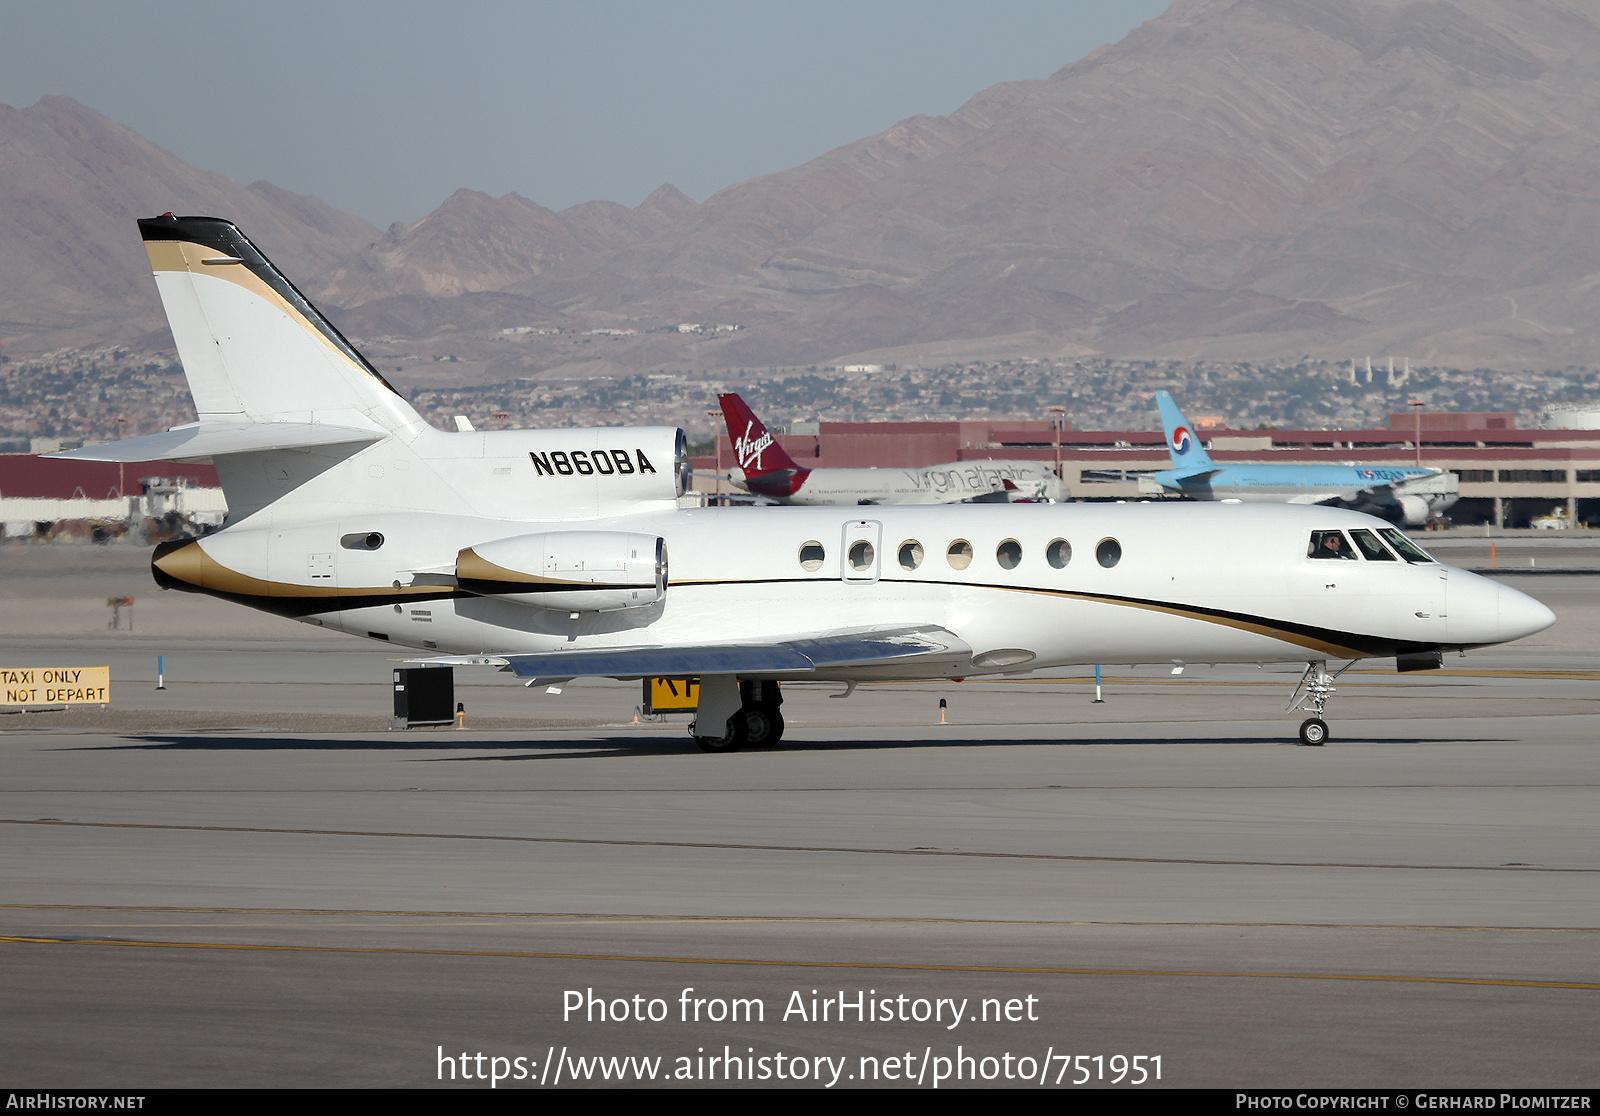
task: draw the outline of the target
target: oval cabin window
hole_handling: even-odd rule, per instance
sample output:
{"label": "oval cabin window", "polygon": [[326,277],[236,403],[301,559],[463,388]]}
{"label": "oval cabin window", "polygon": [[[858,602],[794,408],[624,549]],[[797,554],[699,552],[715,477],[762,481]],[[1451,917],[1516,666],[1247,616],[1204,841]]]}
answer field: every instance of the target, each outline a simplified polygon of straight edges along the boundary
{"label": "oval cabin window", "polygon": [[1006,570],[1014,569],[1020,564],[1022,557],[1022,548],[1016,540],[1008,539],[999,544],[996,551],[996,558],[999,565]]}
{"label": "oval cabin window", "polygon": [[803,544],[799,552],[799,562],[802,568],[810,573],[819,569],[825,561],[825,550],[819,542],[813,540]]}
{"label": "oval cabin window", "polygon": [[875,554],[873,546],[868,542],[862,540],[854,543],[848,553],[849,562],[853,570],[860,572],[871,570],[874,560]]}
{"label": "oval cabin window", "polygon": [[1058,569],[1064,568],[1069,564],[1072,554],[1072,549],[1070,544],[1067,540],[1058,538],[1052,541],[1047,548],[1046,553],[1047,560],[1052,567]]}
{"label": "oval cabin window", "polygon": [[900,546],[898,553],[898,560],[901,567],[907,571],[916,570],[922,563],[925,554],[921,543],[914,540],[908,540]]}
{"label": "oval cabin window", "polygon": [[1096,557],[1098,562],[1102,567],[1109,568],[1116,566],[1120,561],[1122,554],[1122,549],[1119,542],[1113,538],[1105,538],[1096,547]]}
{"label": "oval cabin window", "polygon": [[970,543],[966,540],[958,539],[951,543],[947,551],[947,559],[950,566],[957,570],[964,570],[970,565],[974,552]]}

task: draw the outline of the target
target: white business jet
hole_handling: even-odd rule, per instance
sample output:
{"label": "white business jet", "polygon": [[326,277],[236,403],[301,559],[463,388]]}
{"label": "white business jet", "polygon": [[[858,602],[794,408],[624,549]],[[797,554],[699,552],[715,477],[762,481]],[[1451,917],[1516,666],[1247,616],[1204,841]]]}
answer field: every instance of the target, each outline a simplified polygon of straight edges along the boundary
{"label": "white business jet", "polygon": [[1438,668],[1443,652],[1519,639],[1554,622],[1546,607],[1501,584],[1439,564],[1383,521],[1342,509],[1264,504],[1034,504],[753,509],[679,508],[688,468],[683,432],[668,428],[458,432],[433,429],[233,225],[223,219],[164,216],[139,223],[200,418],[188,427],[64,454],[93,460],[214,459],[230,508],[225,526],[204,538],[162,544],[152,558],[160,586],[200,592],[355,635],[438,653],[433,663],[494,665],[524,678],[700,676],[701,696],[693,733],[708,752],[774,744],[783,732],[776,681],[973,678],[1079,664],[1305,663],[1295,703],[1310,709],[1300,739],[1320,745],[1333,661],[1392,657],[1400,670]]}

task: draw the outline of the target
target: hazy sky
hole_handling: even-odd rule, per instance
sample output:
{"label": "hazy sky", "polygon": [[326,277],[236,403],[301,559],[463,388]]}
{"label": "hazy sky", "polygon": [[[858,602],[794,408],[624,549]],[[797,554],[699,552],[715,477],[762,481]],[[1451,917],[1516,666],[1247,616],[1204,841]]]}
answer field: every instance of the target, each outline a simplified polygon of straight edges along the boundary
{"label": "hazy sky", "polygon": [[0,0],[0,102],[22,108],[46,94],[69,94],[201,168],[308,193],[380,225],[418,219],[463,185],[499,195],[512,190],[554,209],[601,197],[633,206],[663,181],[699,200],[739,180],[789,167],[918,113],[945,114],[996,81],[1042,78],[1160,13],[1170,0],[825,0],[506,2],[502,0],[225,3],[195,0]]}

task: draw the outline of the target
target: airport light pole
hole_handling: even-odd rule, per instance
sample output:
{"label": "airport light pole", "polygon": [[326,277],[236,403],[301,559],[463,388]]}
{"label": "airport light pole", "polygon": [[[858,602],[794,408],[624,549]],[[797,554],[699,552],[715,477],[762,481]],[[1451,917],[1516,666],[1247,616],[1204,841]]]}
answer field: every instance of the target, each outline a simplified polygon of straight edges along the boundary
{"label": "airport light pole", "polygon": [[1054,471],[1059,481],[1062,475],[1061,456],[1061,428],[1065,410],[1064,406],[1048,406],[1047,411],[1051,413],[1051,419],[1053,430],[1054,460]]}
{"label": "airport light pole", "polygon": [[1415,421],[1414,436],[1415,462],[1418,467],[1422,466],[1421,445],[1421,420],[1422,408],[1426,405],[1424,400],[1414,398],[1407,401],[1408,405],[1413,408]]}
{"label": "airport light pole", "polygon": [[[125,462],[119,462],[119,480],[117,494],[119,499],[125,498]],[[118,441],[123,440],[125,424],[129,420],[124,416],[119,415],[115,419]]]}
{"label": "airport light pole", "polygon": [[723,417],[721,410],[707,410],[706,414],[712,421],[713,446],[715,455],[715,470],[716,474],[715,487],[715,495],[720,497],[721,491],[722,467],[722,447],[717,428]]}

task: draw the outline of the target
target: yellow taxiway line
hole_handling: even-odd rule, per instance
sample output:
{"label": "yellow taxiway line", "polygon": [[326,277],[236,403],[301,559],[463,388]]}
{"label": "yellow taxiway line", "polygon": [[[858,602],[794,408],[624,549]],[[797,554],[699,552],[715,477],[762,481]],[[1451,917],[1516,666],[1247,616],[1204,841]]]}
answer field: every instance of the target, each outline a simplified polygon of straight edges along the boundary
{"label": "yellow taxiway line", "polygon": [[279,945],[227,943],[138,941],[111,939],[69,939],[23,936],[0,936],[0,944],[123,947],[297,953],[414,956],[461,956],[495,958],[792,968],[987,973],[1029,975],[1064,975],[1354,981],[1384,983],[1412,983],[1600,991],[1600,983],[1489,978],[1340,973],[1133,969],[1021,966],[953,965],[857,961],[784,960],[547,952]]}

